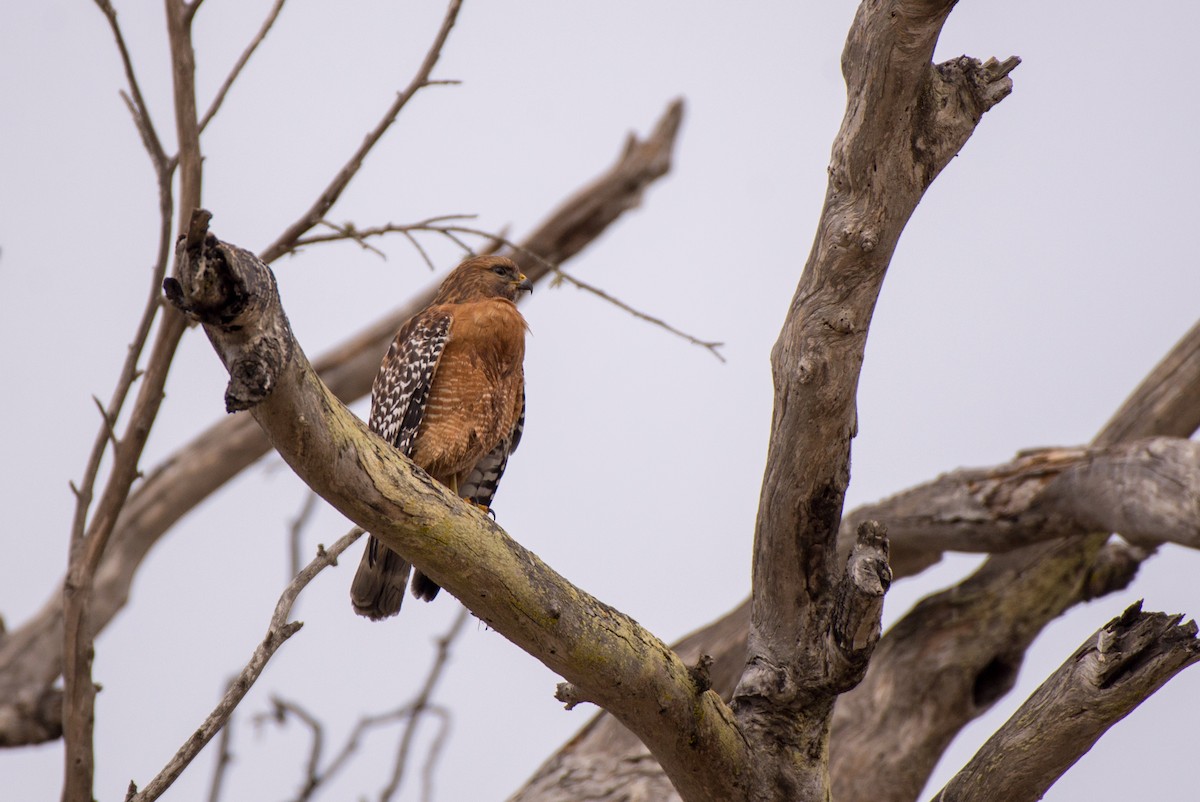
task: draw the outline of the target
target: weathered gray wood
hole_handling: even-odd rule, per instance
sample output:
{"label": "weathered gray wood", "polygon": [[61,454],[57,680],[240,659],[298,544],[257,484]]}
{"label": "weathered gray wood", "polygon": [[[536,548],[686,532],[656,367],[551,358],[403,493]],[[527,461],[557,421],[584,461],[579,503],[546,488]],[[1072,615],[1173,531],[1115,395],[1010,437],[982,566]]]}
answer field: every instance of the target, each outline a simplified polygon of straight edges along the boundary
{"label": "weathered gray wood", "polygon": [[934,45],[954,2],[863,2],[859,7],[841,60],[848,91],[847,111],[832,150],[827,193],[814,244],[771,357],[775,388],[774,412],[755,535],[751,624],[747,666],[733,695],[733,708],[752,752],[776,757],[758,767],[772,773],[756,783],[773,791],[763,799],[827,800],[830,792],[827,766],[829,721],[836,696],[859,680],[858,665],[842,661],[830,637],[839,573],[837,538],[849,473],[850,442],[857,430],[855,399],[867,334],[878,293],[901,232],[927,187],[969,138],[984,113],[1012,91],[1008,75],[1019,60],[981,62],[964,57],[935,66],[931,62]]}
{"label": "weathered gray wood", "polygon": [[1105,447],[1047,448],[1025,452],[1009,463],[985,468],[957,470],[880,502],[862,506],[848,515],[840,533],[841,551],[847,554],[854,540],[854,525],[871,518],[886,523],[892,548],[892,566],[897,577],[910,575],[940,560],[944,551],[1002,553],[1047,540],[1093,530],[1118,533],[1130,542],[1151,547],[1166,541],[1200,549],[1200,443],[1174,437],[1159,437]]}
{"label": "weathered gray wood", "polygon": [[1195,621],[1180,624],[1181,616],[1142,612],[1140,601],[1099,630],[1053,674],[1038,689],[988,741],[935,798],[933,802],[987,802],[991,800],[1039,800],[1049,787],[1089,749],[1101,735],[1181,670],[1200,661],[1200,648]]}

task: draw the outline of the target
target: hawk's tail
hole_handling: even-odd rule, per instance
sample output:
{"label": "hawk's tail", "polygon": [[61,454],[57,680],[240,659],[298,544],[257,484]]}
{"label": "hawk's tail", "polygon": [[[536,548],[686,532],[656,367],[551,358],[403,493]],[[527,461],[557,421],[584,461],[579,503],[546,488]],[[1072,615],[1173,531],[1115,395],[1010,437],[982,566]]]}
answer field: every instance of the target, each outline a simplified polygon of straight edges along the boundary
{"label": "hawk's tail", "polygon": [[350,596],[356,613],[374,620],[380,620],[397,614],[401,607],[411,568],[411,564],[369,534],[367,544],[351,585]]}

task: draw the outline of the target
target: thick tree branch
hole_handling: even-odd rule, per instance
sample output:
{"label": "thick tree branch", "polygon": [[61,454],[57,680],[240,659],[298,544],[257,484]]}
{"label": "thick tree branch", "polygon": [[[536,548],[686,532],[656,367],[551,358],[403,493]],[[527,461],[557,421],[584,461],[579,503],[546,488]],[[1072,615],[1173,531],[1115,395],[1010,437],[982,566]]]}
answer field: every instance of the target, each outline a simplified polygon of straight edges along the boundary
{"label": "thick tree branch", "polygon": [[[1108,542],[1108,530],[1088,535],[1086,528],[1072,538],[1041,543],[991,557],[978,572],[960,585],[925,599],[884,636],[862,684],[839,701],[834,722],[832,770],[837,797],[854,798],[867,794],[881,802],[907,802],[916,799],[945,748],[959,731],[1011,689],[1026,649],[1047,623],[1075,604],[1125,586],[1133,577],[1144,554]],[[1188,437],[1200,414],[1200,328],[1192,328],[1140,385],[1095,440],[1097,445],[1113,445],[1124,434]],[[874,700],[889,699],[886,711]],[[888,730],[889,725],[903,723],[902,729]]]}
{"label": "thick tree branch", "polygon": [[1034,693],[935,798],[934,802],[1003,799],[1041,799],[1050,786],[1093,746],[1100,736],[1180,671],[1200,661],[1200,645],[1194,620],[1180,625],[1181,616],[1142,612],[1140,601],[1099,630],[1049,678]]}
{"label": "thick tree branch", "polygon": [[838,573],[837,536],[849,471],[850,441],[857,429],[855,398],[869,324],[882,281],[900,235],[926,188],[966,141],[984,113],[1012,90],[1008,74],[1019,61],[981,63],[964,57],[938,66],[930,64],[934,45],[953,3],[863,2],[859,8],[841,60],[849,94],[846,115],[833,148],[828,189],[814,244],[771,358],[775,387],[775,409],[755,535],[752,618],[747,668],[734,695],[734,709],[755,753],[782,755],[770,763],[778,775],[759,779],[763,788],[786,789],[792,798],[822,800],[830,796],[826,763],[829,718],[835,697],[857,680],[857,672],[833,659],[828,646]]}
{"label": "thick tree branch", "polygon": [[1048,540],[1089,531],[1116,532],[1132,543],[1152,547],[1166,541],[1200,549],[1200,443],[1173,437],[1159,437],[1105,447],[1052,448],[1029,450],[1007,464],[979,469],[959,469],[877,503],[857,508],[843,522],[840,536],[842,553],[849,552],[856,524],[871,518],[887,523],[894,570],[897,577],[911,575],[940,560],[944,551],[1001,553]]}
{"label": "thick tree branch", "polygon": [[[234,416],[214,424],[153,469],[126,501],[96,572],[91,603],[93,630],[100,631],[126,603],[135,573],[151,547],[186,513],[269,451],[270,447],[258,426],[247,416]],[[526,239],[519,250],[508,253],[534,282],[543,279],[549,270],[545,263],[563,264],[594,240],[622,215],[638,207],[648,187],[668,172],[683,113],[682,101],[674,101],[645,140],[630,138],[615,165],[574,194]],[[61,692],[52,687],[63,668],[62,595],[56,590],[36,616],[0,640],[0,746],[17,746],[60,737],[62,725],[46,711],[61,710]],[[434,288],[429,288],[325,355],[314,366],[336,396],[347,402],[365,396],[391,339],[402,322],[430,301]],[[150,367],[169,364],[165,343],[154,346]],[[169,215],[163,242],[168,255],[171,241]],[[182,316],[170,308],[169,315],[182,321]]]}
{"label": "thick tree branch", "polygon": [[745,795],[738,785],[748,774],[748,756],[728,708],[713,691],[699,692],[680,657],[632,620],[575,587],[510,538],[492,520],[431,479],[364,426],[322,384],[290,333],[269,269],[251,254],[210,237],[200,249],[181,248],[178,281],[169,278],[164,288],[170,301],[200,321],[231,376],[225,399],[231,409],[248,407],[279,453],[306,483],[342,512],[412,562],[489,625],[610,711],[644,740],[686,800],[725,800]]}

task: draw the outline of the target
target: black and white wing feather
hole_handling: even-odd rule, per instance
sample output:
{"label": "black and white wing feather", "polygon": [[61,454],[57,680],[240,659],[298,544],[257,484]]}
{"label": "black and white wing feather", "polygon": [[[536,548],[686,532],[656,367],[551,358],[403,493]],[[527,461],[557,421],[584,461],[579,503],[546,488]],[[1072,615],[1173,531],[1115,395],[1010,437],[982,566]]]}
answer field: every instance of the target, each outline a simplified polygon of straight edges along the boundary
{"label": "black and white wing feather", "polygon": [[434,374],[448,337],[451,323],[451,314],[426,312],[409,320],[396,335],[383,361],[372,388],[372,402],[369,427],[405,454],[410,457],[414,439],[423,417]]}
{"label": "black and white wing feather", "polygon": [[[372,388],[372,403],[369,427],[410,457],[414,440],[424,414],[433,378],[449,335],[451,320],[449,313],[426,311],[409,320],[396,335],[383,361]],[[377,620],[396,614],[400,610],[411,569],[410,563],[369,535],[368,541],[351,586],[352,604],[358,614]],[[415,578],[424,578],[418,571]]]}

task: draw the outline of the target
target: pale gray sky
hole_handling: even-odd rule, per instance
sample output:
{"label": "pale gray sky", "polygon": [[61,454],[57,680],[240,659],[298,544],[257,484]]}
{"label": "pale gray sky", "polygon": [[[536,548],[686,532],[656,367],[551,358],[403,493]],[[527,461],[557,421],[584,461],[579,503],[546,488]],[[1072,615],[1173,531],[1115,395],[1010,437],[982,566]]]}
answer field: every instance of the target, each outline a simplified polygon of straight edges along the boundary
{"label": "pale gray sky", "polygon": [[[529,304],[527,434],[496,499],[498,522],[562,573],[670,641],[727,611],[748,593],[750,544],[772,399],[767,356],[809,248],[845,96],[838,62],[855,3],[511,2],[467,2],[435,75],[465,82],[418,95],[331,216],[364,225],[450,213],[478,213],[478,226],[526,233],[560,200],[613,161],[627,129],[647,130],[673,96],[689,103],[673,173],[630,215],[570,266],[581,277],[699,336],[726,341],[727,365],[578,291],[539,289]],[[876,312],[859,397],[861,433],[855,443],[850,505],[877,499],[956,467],[1001,462],[1023,447],[1085,442],[1196,318],[1200,279],[1193,242],[1200,180],[1193,57],[1200,7],[1190,4],[974,2],[953,11],[936,57],[1021,55],[1013,95],[993,110],[926,196],[902,239]],[[125,80],[103,16],[90,3],[47,0],[0,9],[0,271],[6,304],[0,323],[4,461],[0,612],[14,629],[42,605],[63,574],[72,495],[99,421],[90,396],[108,397],[143,301],[155,248],[156,204],[152,172],[117,93]],[[97,642],[97,797],[119,800],[130,778],[144,784],[193,730],[259,641],[285,578],[287,527],[306,491],[277,459],[267,459],[188,516],[146,559],[127,608]],[[207,206],[219,237],[260,249],[307,206],[412,74],[440,21],[442,2],[291,3],[205,136]],[[351,614],[346,567],[321,575],[296,609],[306,628],[282,649],[240,710],[226,800],[283,799],[299,785],[306,735],[299,729],[254,731],[248,721],[274,693],[304,702],[328,724],[335,743],[361,714],[401,704],[414,689],[457,603],[407,604],[400,618],[374,625]],[[454,729],[436,779],[439,801],[504,798],[592,714],[587,708],[565,713],[551,695],[557,678],[495,633],[471,624],[437,698],[454,709]],[[305,351],[315,357],[436,278],[403,240],[386,243],[387,262],[350,246],[325,247],[275,265],[286,307]],[[1193,760],[1200,673],[1185,673],[1108,734],[1046,798],[1186,800],[1192,782],[1176,773]],[[955,741],[930,785],[935,791],[1027,694],[1089,634],[1138,597],[1152,610],[1198,613],[1197,555],[1169,547],[1146,565],[1130,590],[1079,608],[1047,629],[1031,650],[1017,690]],[[181,348],[143,465],[150,468],[221,414],[225,375],[204,337],[192,331]],[[271,3],[207,1],[196,24],[199,94],[209,99]],[[123,2],[117,5],[157,126],[173,139],[161,4]],[[62,750],[57,744],[0,753],[5,799],[57,799]],[[329,799],[374,795],[385,782],[396,737],[377,734]],[[963,557],[892,588],[887,620],[970,569]],[[211,749],[166,798],[201,799],[210,779]],[[308,532],[308,551],[341,535],[347,522],[325,507]],[[428,241],[443,270],[455,263],[456,250]],[[399,798],[420,798],[414,773]]]}

